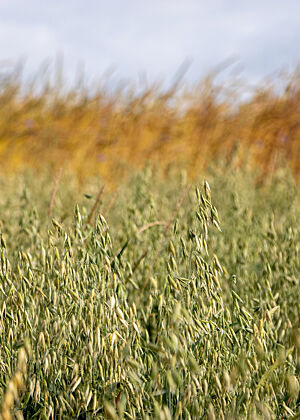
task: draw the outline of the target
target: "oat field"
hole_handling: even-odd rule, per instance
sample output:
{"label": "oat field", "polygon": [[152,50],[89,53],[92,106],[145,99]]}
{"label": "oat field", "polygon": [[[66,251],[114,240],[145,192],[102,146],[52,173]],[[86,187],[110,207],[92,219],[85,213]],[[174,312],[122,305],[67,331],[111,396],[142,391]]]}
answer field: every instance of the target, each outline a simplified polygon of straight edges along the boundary
{"label": "oat field", "polygon": [[190,183],[186,172],[176,170],[163,179],[150,164],[142,171],[133,172],[117,187],[104,184],[104,177],[97,176],[78,183],[73,176],[64,172],[55,178],[42,171],[38,176],[30,170],[0,177],[1,260],[0,265],[0,419],[178,419],[300,419],[300,331],[299,327],[300,301],[300,196],[297,182],[288,169],[277,171],[267,185],[258,185],[252,172],[223,164],[210,169]]}

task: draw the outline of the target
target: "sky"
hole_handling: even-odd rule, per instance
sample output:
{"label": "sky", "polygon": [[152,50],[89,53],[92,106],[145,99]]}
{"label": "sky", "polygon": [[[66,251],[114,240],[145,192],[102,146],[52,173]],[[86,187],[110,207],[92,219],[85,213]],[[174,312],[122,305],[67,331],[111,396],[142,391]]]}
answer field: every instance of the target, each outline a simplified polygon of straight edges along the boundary
{"label": "sky", "polygon": [[63,57],[64,75],[69,80],[73,80],[83,69],[87,80],[102,78],[104,74],[114,80],[142,80],[150,82],[158,80],[171,80],[184,62],[190,62],[185,77],[186,83],[193,83],[202,79],[207,73],[227,60],[232,60],[232,64],[228,71],[238,73],[250,83],[254,83],[283,69],[293,69],[300,61],[300,0],[128,0],[0,0],[0,68],[21,60],[25,61],[25,73],[34,74],[46,60],[52,64],[56,57]]}

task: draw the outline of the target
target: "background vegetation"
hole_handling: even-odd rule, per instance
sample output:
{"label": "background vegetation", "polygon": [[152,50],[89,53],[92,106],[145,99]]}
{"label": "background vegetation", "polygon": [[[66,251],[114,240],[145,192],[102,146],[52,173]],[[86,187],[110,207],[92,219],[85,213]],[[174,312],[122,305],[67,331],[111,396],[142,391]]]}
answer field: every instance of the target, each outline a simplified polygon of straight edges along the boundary
{"label": "background vegetation", "polygon": [[59,70],[54,77],[36,76],[31,84],[24,84],[21,70],[3,72],[0,79],[0,161],[2,169],[13,170],[27,166],[39,169],[46,166],[57,170],[62,165],[75,171],[81,178],[100,173],[105,179],[117,183],[128,171],[128,167],[143,167],[146,161],[157,162],[165,173],[173,163],[185,167],[193,177],[211,164],[222,160],[239,167],[255,167],[257,171],[257,183],[265,181],[267,173],[271,176],[283,163],[287,164],[297,178],[300,173],[300,112],[300,82],[298,70],[288,74],[283,74],[272,81],[251,89],[253,95],[248,100],[241,102],[241,97],[245,97],[246,87],[235,79],[225,87],[216,83],[216,75],[211,75],[194,87],[185,87],[181,84],[179,75],[169,89],[163,89],[161,85],[141,86],[128,83],[113,89],[103,80],[98,87],[89,87],[82,83],[72,88],[66,88]]}

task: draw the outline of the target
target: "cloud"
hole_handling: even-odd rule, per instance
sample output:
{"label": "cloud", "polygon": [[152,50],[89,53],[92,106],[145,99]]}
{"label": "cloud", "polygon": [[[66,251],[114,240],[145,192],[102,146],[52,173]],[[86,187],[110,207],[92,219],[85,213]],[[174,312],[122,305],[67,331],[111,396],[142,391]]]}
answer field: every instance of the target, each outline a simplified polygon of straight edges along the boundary
{"label": "cloud", "polygon": [[49,2],[37,0],[2,0],[0,7],[0,59],[17,58],[27,55],[30,71],[36,67],[46,58],[54,57],[58,51],[64,53],[67,73],[71,75],[79,61],[84,61],[88,74],[95,75],[100,74],[112,64],[116,65],[120,77],[135,78],[140,70],[145,70],[151,80],[160,77],[170,78],[182,62],[187,58],[193,58],[193,63],[186,77],[191,81],[196,80],[221,61],[233,55],[237,55],[244,66],[246,77],[254,80],[281,67],[286,63],[296,63],[300,59],[297,42],[300,34],[300,2],[293,0],[272,0],[245,2],[234,0],[211,0],[210,2],[198,0],[154,0],[150,2],[135,0],[109,0],[88,0],[84,2],[77,0],[53,0]]}

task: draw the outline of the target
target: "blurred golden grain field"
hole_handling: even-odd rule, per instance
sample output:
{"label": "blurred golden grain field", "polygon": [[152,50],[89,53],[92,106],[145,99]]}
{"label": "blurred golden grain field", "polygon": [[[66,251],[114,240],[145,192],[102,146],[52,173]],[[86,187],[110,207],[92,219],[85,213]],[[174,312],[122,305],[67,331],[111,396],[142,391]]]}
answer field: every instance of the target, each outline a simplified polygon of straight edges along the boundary
{"label": "blurred golden grain field", "polygon": [[145,88],[131,86],[113,91],[104,86],[93,89],[78,87],[63,89],[60,84],[46,83],[38,88],[34,84],[25,86],[17,71],[1,72],[0,85],[0,165],[2,171],[14,171],[27,167],[39,169],[45,168],[56,171],[62,166],[74,171],[80,178],[100,173],[104,179],[117,181],[124,176],[130,167],[141,167],[148,161],[159,164],[163,171],[167,171],[174,165],[187,169],[191,177],[213,163],[223,162],[234,167],[246,166],[256,170],[258,183],[270,178],[279,166],[287,165],[296,177],[300,177],[300,79],[298,70],[288,76],[278,89],[276,82],[255,87],[250,100],[239,102],[240,91],[232,85],[231,90],[216,86],[212,77],[208,77],[194,86],[185,89],[177,82],[167,91],[156,85]]}

